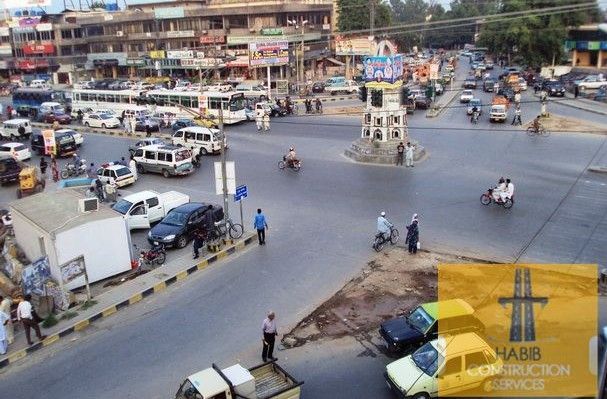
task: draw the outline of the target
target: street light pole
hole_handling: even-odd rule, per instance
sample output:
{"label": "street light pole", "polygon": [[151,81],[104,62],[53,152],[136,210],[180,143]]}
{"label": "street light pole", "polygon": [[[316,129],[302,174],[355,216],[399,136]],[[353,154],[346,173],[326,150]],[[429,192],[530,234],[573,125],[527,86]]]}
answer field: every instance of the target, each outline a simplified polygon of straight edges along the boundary
{"label": "street light pole", "polygon": [[226,162],[225,139],[224,131],[223,108],[223,100],[220,104],[219,115],[219,128],[221,135],[220,145],[221,157],[222,182],[223,196],[224,215],[225,237],[223,238],[227,239],[227,235],[228,231],[227,221],[229,217],[228,200],[227,172]]}
{"label": "street light pole", "polygon": [[305,21],[302,21],[301,30],[301,72],[300,74],[302,83],[305,83],[304,66],[304,33]]}

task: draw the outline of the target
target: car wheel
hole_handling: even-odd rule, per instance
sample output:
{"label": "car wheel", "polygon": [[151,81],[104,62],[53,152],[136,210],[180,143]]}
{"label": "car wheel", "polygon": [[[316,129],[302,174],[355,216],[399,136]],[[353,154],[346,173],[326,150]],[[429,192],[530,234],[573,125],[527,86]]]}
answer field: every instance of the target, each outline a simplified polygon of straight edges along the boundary
{"label": "car wheel", "polygon": [[171,176],[168,170],[167,169],[163,169],[162,172],[163,177],[168,178]]}
{"label": "car wheel", "polygon": [[208,151],[203,147],[201,147],[199,151],[200,155],[204,155],[203,156],[208,154]]}
{"label": "car wheel", "polygon": [[430,399],[430,395],[429,394],[425,392],[420,392],[422,393],[418,393],[413,396],[413,399]]}
{"label": "car wheel", "polygon": [[184,236],[179,236],[176,240],[176,247],[182,249],[180,248],[184,248],[187,244],[187,238]]}
{"label": "car wheel", "polygon": [[88,128],[89,126],[90,128],[90,126],[89,122],[85,122],[84,125],[84,126]]}
{"label": "car wheel", "polygon": [[145,174],[145,170],[143,166],[144,165],[138,164],[137,164],[136,168],[138,173],[141,174]]}
{"label": "car wheel", "polygon": [[103,123],[102,122],[101,127],[102,129],[106,129],[106,125]]}

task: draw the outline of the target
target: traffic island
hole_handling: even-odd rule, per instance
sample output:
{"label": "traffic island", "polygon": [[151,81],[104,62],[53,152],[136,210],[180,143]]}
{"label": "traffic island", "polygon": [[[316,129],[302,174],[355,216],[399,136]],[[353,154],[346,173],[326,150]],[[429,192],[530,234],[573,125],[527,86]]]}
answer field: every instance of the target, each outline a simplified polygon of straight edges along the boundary
{"label": "traffic island", "polygon": [[[391,165],[396,164],[397,156],[397,147],[400,141],[396,140],[387,141],[387,142],[374,141],[364,138],[359,138],[351,144],[350,148],[346,149],[344,155],[357,162],[364,163]],[[425,148],[416,141],[410,141],[415,148],[414,153],[414,162],[418,162],[424,159],[426,152]]]}
{"label": "traffic island", "polygon": [[42,332],[47,337],[42,341],[28,347],[23,331],[16,333],[14,342],[9,346],[7,354],[0,358],[0,370],[14,363],[41,349],[61,340],[72,339],[75,333],[85,330],[99,319],[106,318],[121,310],[125,309],[156,293],[166,291],[168,287],[177,282],[185,280],[198,271],[206,269],[210,265],[235,253],[241,251],[254,242],[254,233],[250,232],[244,234],[242,238],[230,245],[226,245],[223,249],[218,252],[208,254],[204,259],[186,262],[179,261],[167,263],[149,272],[127,281],[97,296],[86,306],[70,309],[62,314],[55,315],[58,320],[69,320],[68,327],[63,322],[49,328],[44,328]]}

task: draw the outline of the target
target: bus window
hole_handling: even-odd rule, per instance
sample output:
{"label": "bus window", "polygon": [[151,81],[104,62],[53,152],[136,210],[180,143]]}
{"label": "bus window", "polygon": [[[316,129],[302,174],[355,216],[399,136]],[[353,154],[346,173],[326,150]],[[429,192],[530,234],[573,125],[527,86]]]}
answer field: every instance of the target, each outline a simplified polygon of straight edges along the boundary
{"label": "bus window", "polygon": [[221,98],[209,98],[208,103],[209,106],[207,107],[210,109],[219,109],[220,107],[221,102]]}
{"label": "bus window", "polygon": [[111,103],[115,102],[115,98],[113,94],[107,94],[106,96],[106,100],[104,101],[108,102],[112,102]]}
{"label": "bus window", "polygon": [[238,111],[244,109],[244,97],[234,97],[230,102],[230,111],[235,112],[233,111]]}
{"label": "bus window", "polygon": [[191,96],[185,96],[181,97],[181,105],[185,107],[191,107]]}
{"label": "bus window", "polygon": [[191,100],[191,107],[197,109],[198,109],[199,105],[198,98],[197,96],[193,96]]}
{"label": "bus window", "polygon": [[180,104],[180,97],[178,96],[170,96],[169,99],[170,102],[176,104]]}
{"label": "bus window", "polygon": [[106,95],[104,94],[97,94],[96,97],[96,101],[99,102],[105,102],[106,100]]}
{"label": "bus window", "polygon": [[83,101],[89,101],[89,94],[87,93],[81,93],[80,96],[80,100]]}

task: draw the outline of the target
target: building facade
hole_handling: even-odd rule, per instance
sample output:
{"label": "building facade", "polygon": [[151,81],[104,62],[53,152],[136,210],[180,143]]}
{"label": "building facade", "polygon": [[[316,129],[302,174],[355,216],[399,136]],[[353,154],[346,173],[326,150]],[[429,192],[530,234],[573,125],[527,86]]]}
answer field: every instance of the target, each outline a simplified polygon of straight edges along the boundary
{"label": "building facade", "polygon": [[307,78],[322,75],[326,63],[332,62],[330,46],[334,7],[332,0],[184,0],[134,5],[118,11],[93,10],[89,11],[67,11],[54,15],[15,17],[0,27],[0,75],[50,74],[55,82],[69,83],[89,77],[178,76],[196,76],[211,69],[216,76],[257,78],[257,70],[249,67],[248,44],[254,42],[280,41],[289,43],[289,61],[287,65],[271,68],[273,77],[286,79],[296,75],[302,59]]}
{"label": "building facade", "polygon": [[599,29],[598,25],[583,25],[578,27],[572,28],[569,31],[568,39],[565,43],[566,50],[569,51],[573,67],[592,68],[607,68],[607,33]]}

